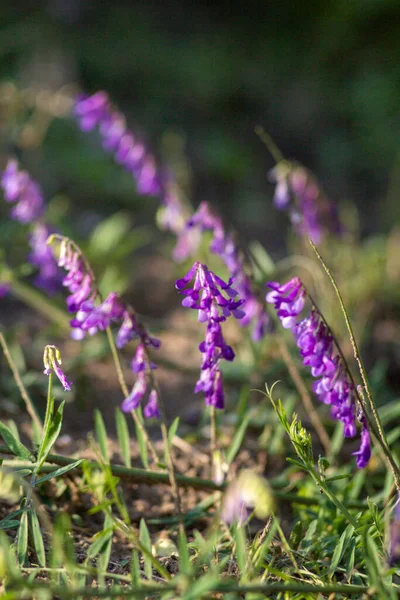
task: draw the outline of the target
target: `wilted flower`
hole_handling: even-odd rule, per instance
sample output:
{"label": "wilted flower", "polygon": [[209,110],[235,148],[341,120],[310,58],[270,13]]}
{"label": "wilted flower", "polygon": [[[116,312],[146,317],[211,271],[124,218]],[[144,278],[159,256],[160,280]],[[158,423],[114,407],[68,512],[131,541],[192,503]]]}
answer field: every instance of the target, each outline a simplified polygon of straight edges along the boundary
{"label": "wilted flower", "polygon": [[29,174],[25,171],[19,170],[18,163],[16,160],[10,160],[6,168],[1,177],[0,184],[4,192],[5,201],[15,204],[11,212],[11,217],[16,220],[22,223],[28,223],[33,221],[40,217],[44,209],[44,203],[43,196],[38,184],[30,178]]}
{"label": "wilted flower", "polygon": [[47,345],[44,350],[43,361],[45,369],[44,370],[44,374],[49,375],[52,371],[56,374],[62,385],[65,391],[70,391],[72,383],[67,380],[66,377],[61,368],[62,362],[61,355],[59,350],[56,346],[52,345]]}
{"label": "wilted flower", "polygon": [[310,237],[315,243],[319,243],[326,232],[331,231],[337,234],[340,230],[340,224],[334,207],[322,192],[316,180],[308,170],[298,164],[282,160],[268,173],[269,179],[276,184],[274,199],[274,205],[279,209],[288,209],[291,221],[298,233]]}
{"label": "wilted flower", "polygon": [[124,166],[135,179],[138,192],[144,195],[157,195],[161,193],[161,185],[158,170],[153,156],[128,128],[124,116],[113,108],[107,94],[101,91],[91,96],[81,96],[77,98],[74,110],[76,116],[83,131],[90,131],[97,127],[103,142],[103,147],[107,150],[114,153],[115,160]]}
{"label": "wilted flower", "polygon": [[257,518],[264,520],[273,513],[274,505],[274,501],[272,492],[266,480],[255,472],[251,470],[244,470],[239,474],[238,478],[229,485],[224,496],[221,516],[223,520],[229,524],[236,522],[240,524],[246,521],[253,512]]}
{"label": "wilted flower", "polygon": [[[356,397],[354,385],[335,343],[333,336],[329,328],[318,311],[314,307],[308,316],[299,321],[298,318],[305,305],[306,291],[300,279],[296,277],[283,285],[276,282],[270,282],[266,285],[273,290],[266,295],[267,302],[273,304],[284,327],[292,330],[305,366],[309,366],[313,377],[318,378],[313,384],[313,390],[321,402],[331,406],[331,414],[334,419],[341,421],[344,425],[344,437],[352,437],[356,436]],[[361,419],[362,427],[360,449],[354,453],[357,457],[356,463],[359,468],[365,467],[368,463],[371,454],[369,433],[364,415]]]}
{"label": "wilted flower", "polygon": [[[195,392],[204,391],[206,404],[220,409],[224,408],[224,396],[221,371],[219,369],[219,363],[221,359],[232,361],[235,355],[231,347],[225,342],[220,324],[232,314],[237,319],[243,318],[245,314],[241,307],[244,300],[235,300],[237,292],[232,286],[232,279],[227,283],[210,271],[207,266],[196,262],[184,277],[176,281],[176,287],[185,297],[181,305],[197,310],[199,322],[207,322],[207,329],[205,339],[199,346],[203,358],[201,374],[195,388]],[[194,278],[193,289],[184,289]]]}

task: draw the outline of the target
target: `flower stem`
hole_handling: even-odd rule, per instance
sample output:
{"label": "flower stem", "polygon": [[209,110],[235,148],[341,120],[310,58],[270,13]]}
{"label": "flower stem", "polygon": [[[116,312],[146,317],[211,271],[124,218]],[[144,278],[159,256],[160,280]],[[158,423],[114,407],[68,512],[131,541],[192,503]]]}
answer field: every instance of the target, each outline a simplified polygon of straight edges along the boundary
{"label": "flower stem", "polygon": [[[109,344],[113,358],[118,379],[120,386],[125,398],[129,396],[129,390],[125,380],[118,353],[112,333],[111,328],[107,326],[106,331]],[[144,426],[136,411],[132,411],[131,413],[135,423],[142,435],[148,447],[153,459],[155,465],[160,464],[160,460],[154,446],[150,440],[147,431]]]}
{"label": "flower stem", "polygon": [[265,145],[276,163],[278,163],[285,159],[277,145],[270,134],[266,132],[264,128],[260,125],[257,125],[254,130],[256,134]]}
{"label": "flower stem", "polygon": [[318,414],[313,405],[312,399],[292,358],[288,349],[285,339],[280,335],[276,333],[276,337],[281,354],[291,377],[299,393],[305,409],[306,410],[323,446],[327,456],[330,456],[331,450],[331,446],[330,439],[324,426]]}
{"label": "flower stem", "polygon": [[357,344],[346,308],[337,284],[330,270],[326,264],[314,243],[309,238],[309,242],[312,247],[329,278],[339,301],[351,342],[354,357],[357,363],[363,384],[368,400],[369,406],[375,421],[379,435],[376,437],[381,446],[389,462],[398,491],[400,492],[400,471],[398,466],[392,456],[382,424],[380,419],[376,405],[373,398],[365,367]]}
{"label": "flower stem", "polygon": [[3,352],[6,359],[12,372],[15,381],[22,397],[25,403],[27,411],[31,417],[33,422],[37,426],[40,432],[42,424],[31,399],[23,383],[19,373],[16,365],[12,357],[3,333],[0,330],[0,344],[2,347]]}

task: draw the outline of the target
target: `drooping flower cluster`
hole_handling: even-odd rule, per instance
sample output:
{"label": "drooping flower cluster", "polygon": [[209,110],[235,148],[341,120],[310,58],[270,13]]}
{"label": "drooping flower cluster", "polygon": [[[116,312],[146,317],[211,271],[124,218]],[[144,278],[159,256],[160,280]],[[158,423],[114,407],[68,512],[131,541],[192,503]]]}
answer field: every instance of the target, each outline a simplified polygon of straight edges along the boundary
{"label": "drooping flower cluster", "polygon": [[186,227],[178,239],[178,243],[174,253],[181,261],[193,254],[200,242],[199,232],[210,231],[213,237],[210,246],[210,250],[220,256],[227,268],[230,276],[235,282],[235,287],[239,295],[244,301],[246,305],[246,314],[241,321],[242,326],[253,325],[252,339],[259,341],[265,334],[270,320],[263,304],[253,292],[250,278],[246,272],[246,267],[243,255],[240,251],[232,233],[226,234],[221,218],[212,211],[207,202],[202,202],[196,212],[188,221]]}
{"label": "drooping flower cluster", "polygon": [[79,248],[70,239],[57,235],[51,235],[48,244],[56,240],[60,242],[58,264],[68,272],[61,283],[71,292],[67,299],[67,307],[69,312],[76,313],[70,323],[72,328],[72,337],[77,340],[83,339],[87,333],[92,336],[99,331],[103,331],[113,323],[121,324],[116,339],[117,348],[121,348],[134,339],[140,339],[132,365],[132,370],[138,377],[130,395],[123,402],[121,408],[125,411],[131,411],[138,407],[147,390],[149,381],[152,385],[148,401],[143,413],[147,417],[158,416],[158,397],[153,378],[148,374],[156,367],[148,358],[148,347],[158,348],[162,342],[150,335],[142,323],[138,320],[134,311],[123,303],[116,292],[111,292],[104,301],[99,302],[93,273]]}
{"label": "drooping flower cluster", "polygon": [[98,128],[104,148],[113,153],[116,161],[122,165],[132,175],[136,182],[138,192],[143,195],[158,195],[161,191],[161,182],[154,157],[146,148],[144,144],[129,130],[124,116],[112,106],[108,96],[104,91],[100,91],[91,96],[82,95],[76,100],[74,111],[82,131],[87,132]]}
{"label": "drooping flower cluster", "polygon": [[50,229],[43,223],[43,216],[45,205],[42,192],[39,186],[29,175],[26,171],[20,170],[16,160],[9,160],[5,170],[2,175],[0,184],[3,189],[5,200],[15,204],[11,213],[11,217],[25,224],[32,223],[32,232],[29,239],[31,250],[27,260],[40,270],[34,282],[40,288],[51,294],[55,293],[59,287],[60,282],[56,263],[50,249],[46,247],[46,240],[50,233]]}
{"label": "drooping flower cluster", "polygon": [[[195,388],[196,393],[200,391],[204,392],[206,404],[220,409],[224,408],[224,395],[221,371],[219,365],[221,359],[232,361],[235,355],[232,348],[224,340],[221,324],[231,315],[238,319],[243,318],[245,314],[241,307],[245,301],[235,299],[238,294],[236,290],[232,288],[233,279],[227,283],[210,271],[207,266],[196,262],[184,277],[176,281],[176,287],[181,295],[185,296],[182,302],[182,306],[198,310],[198,321],[207,323],[207,327],[205,339],[199,346],[202,356],[202,368],[200,377]],[[193,289],[183,289],[193,280]]]}
{"label": "drooping flower cluster", "polygon": [[62,362],[61,355],[59,350],[56,346],[52,345],[47,345],[44,350],[43,361],[45,369],[44,370],[44,374],[48,375],[53,372],[56,374],[63,387],[65,391],[71,391],[72,382],[69,382],[61,368]]}
{"label": "drooping flower cluster", "polygon": [[16,160],[10,160],[7,165],[5,170],[2,175],[0,184],[3,190],[5,200],[15,205],[11,212],[11,217],[20,222],[26,224],[38,219],[42,214],[44,210],[44,203],[42,193],[37,183],[33,181],[26,171],[19,170],[18,163]]}
{"label": "drooping flower cluster", "polygon": [[298,164],[282,160],[268,173],[269,180],[276,184],[274,199],[274,206],[279,209],[288,209],[289,217],[297,232],[311,238],[317,245],[328,231],[339,233],[341,228],[335,208],[328,200],[321,190],[316,180],[308,170]]}
{"label": "drooping flower cluster", "polygon": [[[266,285],[273,290],[266,295],[267,302],[273,304],[284,328],[292,330],[302,357],[304,365],[310,367],[312,376],[318,378],[313,384],[313,390],[321,402],[331,406],[331,415],[335,419],[344,423],[344,437],[352,437],[356,436],[356,397],[354,385],[334,341],[331,331],[315,307],[305,319],[299,320],[299,316],[304,307],[306,296],[305,288],[299,278],[295,278],[283,285],[276,282],[270,282]],[[355,453],[357,466],[363,469],[368,463],[371,455],[370,440],[365,416],[361,416],[360,420],[362,425],[360,449]]]}

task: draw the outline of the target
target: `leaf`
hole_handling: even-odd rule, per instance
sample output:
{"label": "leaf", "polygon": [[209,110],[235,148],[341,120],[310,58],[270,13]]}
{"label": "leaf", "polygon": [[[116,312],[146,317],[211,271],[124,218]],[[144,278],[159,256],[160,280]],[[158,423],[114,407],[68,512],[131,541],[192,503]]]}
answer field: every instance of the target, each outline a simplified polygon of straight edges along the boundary
{"label": "leaf", "polygon": [[40,449],[40,454],[38,457],[38,470],[42,466],[46,459],[59,435],[61,428],[62,424],[63,412],[65,404],[65,401],[62,401],[57,410],[52,420],[49,425],[44,442]]}
{"label": "leaf", "polygon": [[140,585],[140,569],[139,556],[138,552],[135,547],[132,551],[132,556],[130,566],[130,572],[132,579],[132,587],[136,587]]}
{"label": "leaf", "polygon": [[354,531],[353,525],[349,524],[343,532],[339,540],[339,542],[336,546],[332,558],[328,573],[331,578],[336,570],[342,558],[353,535]]}
{"label": "leaf", "polygon": [[40,484],[53,478],[59,477],[72,470],[79,466],[85,459],[80,459],[72,463],[63,467],[58,468],[40,478],[35,481],[35,486]]}
{"label": "leaf", "polygon": [[112,546],[113,538],[113,521],[111,516],[107,513],[105,517],[104,525],[103,527],[104,531],[109,531],[111,527],[111,535],[109,535],[103,547],[98,561],[98,565],[101,571],[106,572],[110,558]]}
{"label": "leaf", "polygon": [[95,409],[94,413],[95,419],[95,427],[96,437],[100,447],[101,454],[105,462],[107,463],[109,462],[108,445],[108,441],[107,434],[103,418],[99,409]]}
{"label": "leaf", "polygon": [[[135,423],[135,427],[137,439],[139,447],[139,450],[141,458],[143,465],[146,469],[149,468],[148,452],[147,447],[146,441],[143,436],[140,427],[137,426],[136,421]],[[138,415],[140,419],[139,412],[138,414]]]}
{"label": "leaf", "polygon": [[190,559],[188,549],[188,543],[186,535],[184,531],[179,531],[178,539],[179,551],[179,572],[185,575],[189,574],[191,570],[190,565]]}
{"label": "leaf", "polygon": [[169,429],[168,435],[169,441],[172,446],[173,443],[173,439],[177,432],[179,426],[180,418],[181,417],[176,417],[171,425]]}
{"label": "leaf", "polygon": [[94,229],[91,235],[89,242],[88,254],[96,257],[96,259],[102,256],[106,256],[113,252],[118,245],[127,235],[131,227],[131,220],[129,216],[126,212],[116,212],[108,218],[100,222]]}
{"label": "leaf", "polygon": [[350,546],[349,550],[347,554],[346,567],[346,578],[349,583],[350,583],[353,573],[354,569],[355,559],[356,541],[354,537],[350,541]]}
{"label": "leaf", "polygon": [[4,519],[0,521],[0,529],[3,530],[14,528],[19,526],[20,525],[20,521],[11,519]]}
{"label": "leaf", "polygon": [[130,441],[129,432],[127,422],[125,416],[120,409],[121,408],[116,408],[115,413],[115,417],[117,433],[118,441],[121,449],[121,453],[125,466],[129,468],[131,467],[131,462]]}
{"label": "leaf", "polygon": [[44,545],[39,522],[37,515],[34,509],[30,509],[29,514],[33,541],[33,543],[40,566],[45,567],[46,565],[46,561]]}
{"label": "leaf", "polygon": [[0,421],[0,434],[6,444],[16,457],[33,462],[35,459],[34,455],[15,437],[11,431],[5,424]]}
{"label": "leaf", "polygon": [[237,430],[235,434],[229,449],[226,455],[226,460],[229,465],[233,462],[240,448],[244,438],[250,420],[250,416],[248,413],[244,418]]}
{"label": "leaf", "polygon": [[236,527],[235,536],[234,534],[235,543],[236,549],[235,547],[237,561],[240,571],[241,576],[242,578],[245,574],[247,562],[246,547],[246,539],[245,532],[243,526],[239,525]]}
{"label": "leaf", "polygon": [[96,534],[95,533],[94,540],[87,550],[87,558],[95,558],[98,554],[102,552],[103,549],[106,545],[109,540],[112,539],[113,531],[112,525],[108,529],[104,529]]}
{"label": "leaf", "polygon": [[[150,535],[145,521],[143,518],[140,521],[140,534],[139,538],[142,545],[151,555],[152,549]],[[150,582],[152,579],[152,563],[148,556],[147,557],[144,553],[143,557],[144,563],[144,571],[147,578]]]}
{"label": "leaf", "polygon": [[17,552],[18,562],[22,567],[25,562],[27,550],[28,534],[28,514],[25,509],[21,515],[20,522],[17,537]]}

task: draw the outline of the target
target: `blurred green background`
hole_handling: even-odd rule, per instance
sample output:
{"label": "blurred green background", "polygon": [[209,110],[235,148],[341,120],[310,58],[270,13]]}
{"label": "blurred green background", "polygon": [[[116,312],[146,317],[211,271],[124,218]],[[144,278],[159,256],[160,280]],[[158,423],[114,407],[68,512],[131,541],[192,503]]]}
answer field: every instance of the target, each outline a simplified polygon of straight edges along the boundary
{"label": "blurred green background", "polygon": [[[253,130],[259,122],[270,132],[286,157],[297,159],[316,172],[329,197],[335,201],[354,201],[359,211],[362,233],[387,232],[400,215],[397,188],[400,177],[399,133],[400,65],[400,4],[397,0],[271,1],[265,3],[126,1],[102,2],[98,0],[50,0],[43,2],[1,3],[0,73],[2,81],[13,81],[19,90],[39,85],[54,90],[71,83],[88,93],[104,88],[127,117],[131,128],[143,136],[157,154],[162,148],[162,140],[172,132],[181,135],[193,171],[191,196],[195,205],[202,200],[213,202],[246,237],[257,237],[273,252],[280,248],[287,224],[285,216],[270,208],[273,191],[265,176],[274,163]],[[64,194],[81,215],[85,212],[83,231],[99,218],[122,207],[134,210],[137,221],[153,223],[157,200],[135,198],[132,182],[100,148],[94,136],[81,135],[72,119],[53,120],[40,143],[18,143],[17,128],[6,128],[6,114],[2,114],[2,164],[10,151],[14,151],[42,184],[49,200],[54,194]]]}

